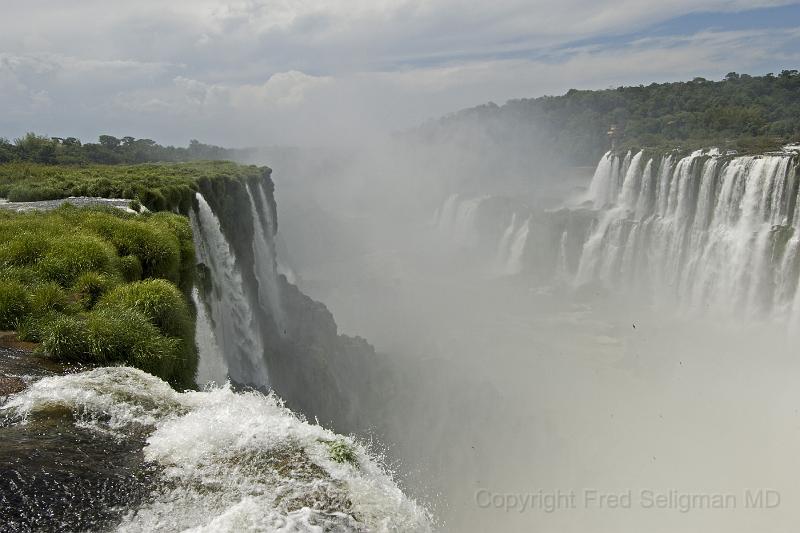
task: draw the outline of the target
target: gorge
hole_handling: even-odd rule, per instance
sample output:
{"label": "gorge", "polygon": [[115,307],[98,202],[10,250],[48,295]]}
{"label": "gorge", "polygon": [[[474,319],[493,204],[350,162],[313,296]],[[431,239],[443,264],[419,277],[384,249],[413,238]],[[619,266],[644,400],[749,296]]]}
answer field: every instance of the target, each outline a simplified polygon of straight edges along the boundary
{"label": "gorge", "polygon": [[[63,375],[19,370],[27,386],[4,402],[4,502],[20,529],[37,526],[138,531],[195,528],[208,531],[265,530],[421,531],[432,528],[434,514],[446,530],[470,531],[538,525],[565,531],[609,531],[650,523],[645,509],[620,516],[587,513],[510,513],[480,506],[475,495],[565,484],[622,491],[658,478],[657,490],[691,486],[711,477],[726,480],[719,490],[768,484],[791,498],[795,489],[783,469],[797,440],[779,422],[794,400],[788,371],[776,378],[771,368],[794,369],[787,330],[797,309],[797,154],[791,146],[782,152],[747,157],[705,149],[688,153],[608,152],[591,175],[548,205],[531,206],[523,198],[450,189],[432,217],[425,201],[398,225],[386,199],[373,197],[364,210],[341,178],[315,188],[290,169],[278,170],[297,182],[273,184],[268,168],[234,179],[201,178],[175,206],[189,218],[197,267],[187,298],[194,302],[199,391],[176,392],[157,378],[130,367],[97,367]],[[693,521],[717,527],[721,517],[702,510],[690,517],[670,514],[655,531],[671,531]],[[769,457],[742,471],[729,468],[756,453],[767,436],[780,441]],[[769,518],[763,510],[724,520],[726,531],[742,531]],[[319,209],[330,221],[318,226],[298,204],[316,201],[310,189],[334,210]],[[322,247],[298,230],[337,228]],[[76,476],[78,457],[109,465]],[[24,446],[39,450],[34,459],[19,461],[15,452]],[[62,465],[50,479],[36,473],[55,464]],[[737,327],[736,312],[748,315],[748,328]],[[628,436],[623,439],[603,430],[609,423]],[[343,253],[348,236],[363,246]],[[740,432],[742,422],[759,430],[748,437]],[[717,419],[717,429],[701,426],[709,418]],[[290,267],[297,275],[291,283],[283,273]],[[339,333],[365,334],[379,349],[359,337]],[[769,516],[787,517],[787,508]]]}
{"label": "gorge", "polygon": [[[393,531],[430,529],[432,521],[427,510],[401,492],[375,453],[353,439],[322,429],[319,422],[349,434],[352,430],[337,416],[357,411],[356,398],[341,393],[343,375],[377,355],[364,340],[339,335],[333,318],[323,305],[308,298],[278,273],[274,238],[277,228],[273,186],[267,167],[240,179],[199,179],[187,204],[197,264],[196,283],[187,294],[196,307],[195,342],[198,352],[197,391],[178,392],[156,377],[131,367],[93,365],[57,371],[37,370],[36,356],[8,352],[4,370],[23,382],[22,390],[2,399],[0,516],[14,530],[113,528],[119,531],[185,530],[234,531],[245,529],[277,531],[346,530]],[[61,206],[55,212],[78,218],[104,202],[84,199],[84,212]],[[21,207],[27,210],[52,209],[56,206],[32,202]],[[11,370],[25,358],[31,358],[32,369]],[[34,457],[21,457],[18,452],[26,447],[36,450]],[[85,461],[110,468],[77,469]],[[318,424],[305,423],[306,415]]]}

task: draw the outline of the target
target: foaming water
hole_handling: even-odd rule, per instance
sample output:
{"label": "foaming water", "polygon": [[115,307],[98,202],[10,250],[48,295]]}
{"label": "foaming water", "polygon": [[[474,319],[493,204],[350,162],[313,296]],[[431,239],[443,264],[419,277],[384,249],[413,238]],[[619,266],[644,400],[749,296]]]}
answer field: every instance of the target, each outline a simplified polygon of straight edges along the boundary
{"label": "foaming water", "polygon": [[159,472],[144,500],[125,509],[116,531],[426,531],[432,529],[427,511],[403,495],[390,476],[359,443],[297,418],[277,398],[256,392],[235,393],[228,385],[199,392],[176,392],[160,379],[130,367],[108,367],[70,375],[43,378],[25,391],[12,397],[0,410],[15,425],[24,426],[51,412],[68,410],[79,428],[123,441],[134,435],[144,435],[143,461]]}

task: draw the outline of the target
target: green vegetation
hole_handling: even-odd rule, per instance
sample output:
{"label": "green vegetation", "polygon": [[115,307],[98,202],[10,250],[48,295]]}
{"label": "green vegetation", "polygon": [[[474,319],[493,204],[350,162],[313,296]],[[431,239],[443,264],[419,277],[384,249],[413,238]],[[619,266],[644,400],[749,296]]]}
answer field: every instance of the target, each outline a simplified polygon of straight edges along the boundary
{"label": "green vegetation", "polygon": [[419,133],[432,138],[446,138],[458,126],[473,126],[504,143],[520,142],[529,147],[540,146],[548,157],[555,157],[572,164],[593,165],[610,145],[607,134],[611,125],[616,125],[620,149],[630,147],[663,149],[717,146],[742,152],[761,152],[774,149],[785,143],[800,140],[800,74],[795,70],[786,70],[777,75],[770,74],[758,77],[730,72],[721,82],[697,78],[691,81],[599,90],[571,90],[564,95],[510,101],[501,107],[492,103],[458,112],[423,127]]}
{"label": "green vegetation", "polygon": [[[77,208],[67,204],[53,211],[21,213],[0,210],[0,329],[16,329],[21,339],[40,343],[45,354],[61,360],[95,364],[127,363],[157,375],[179,389],[193,387],[197,360],[194,338],[194,311],[187,298],[194,282],[196,268],[191,226],[186,216],[192,208],[197,190],[203,192],[209,200],[227,209],[235,209],[234,201],[242,201],[247,182],[259,182],[269,175],[270,169],[222,161],[169,164],[114,165],[54,164],[31,147],[52,146],[59,157],[71,154],[77,145],[67,140],[52,141],[31,135],[13,145],[0,141],[0,162],[11,145],[17,153],[8,163],[0,164],[0,196],[13,201],[31,201],[83,196],[130,199],[130,207],[140,215],[126,213],[114,208]],[[134,145],[100,138],[106,149],[122,153]],[[202,152],[194,143],[189,149]]]}
{"label": "green vegetation", "polygon": [[15,329],[23,318],[29,313],[30,307],[28,292],[23,284],[15,280],[8,279],[4,280],[0,280],[0,329]]}
{"label": "green vegetation", "polygon": [[358,467],[358,462],[355,450],[352,445],[341,439],[336,440],[323,440],[319,441],[326,445],[328,449],[330,457],[333,461],[340,463],[347,463]]}
{"label": "green vegetation", "polygon": [[72,137],[65,138],[40,136],[32,133],[28,134],[11,142],[0,137],[0,163],[18,161],[46,164],[71,165],[104,164],[131,164],[151,162],[180,162],[200,160],[231,160],[248,155],[246,151],[229,149],[201,143],[193,139],[187,148],[160,145],[149,139],[137,139],[128,136],[120,138],[108,135],[101,135],[96,143],[82,143],[79,139]]}
{"label": "green vegetation", "polygon": [[182,294],[174,284],[162,279],[151,279],[143,281],[119,285],[106,294],[97,305],[98,309],[134,309],[143,315],[164,334],[171,337],[184,338],[193,334],[188,305]]}
{"label": "green vegetation", "polygon": [[0,211],[0,329],[17,329],[23,339],[41,342],[45,353],[57,359],[101,364],[116,363],[130,364],[159,376],[179,388],[193,387],[196,364],[193,317],[186,295],[193,284],[194,258],[191,230],[187,218],[173,213],[133,215],[114,209],[78,209],[68,204],[49,212],[12,213]]}
{"label": "green vegetation", "polygon": [[152,211],[177,211],[188,213],[199,185],[202,181],[210,182],[261,179],[266,169],[253,166],[245,166],[223,161],[209,161],[177,164],[60,166],[20,162],[0,164],[0,196],[13,201],[32,201],[57,199],[72,196],[88,196],[131,199],[145,206]]}

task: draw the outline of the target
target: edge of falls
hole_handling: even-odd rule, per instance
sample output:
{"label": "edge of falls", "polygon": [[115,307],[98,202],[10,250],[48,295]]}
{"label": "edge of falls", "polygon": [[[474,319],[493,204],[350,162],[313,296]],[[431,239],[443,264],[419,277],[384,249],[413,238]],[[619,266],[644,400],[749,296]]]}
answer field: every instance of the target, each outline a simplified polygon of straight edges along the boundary
{"label": "edge of falls", "polygon": [[[211,290],[202,296],[210,311],[210,316],[215,341],[221,349],[222,357],[232,379],[239,383],[265,388],[269,387],[268,372],[258,323],[245,290],[240,265],[236,262],[235,252],[222,231],[220,221],[202,194],[197,192],[197,211],[190,214],[198,263],[207,266],[211,276]],[[208,356],[216,356],[215,352],[204,349],[200,353]],[[220,367],[219,363],[205,363],[200,364]]]}
{"label": "edge of falls", "polygon": [[[800,150],[789,147],[783,151],[757,155],[728,154],[716,149],[698,150],[682,156],[677,152],[654,154],[647,151],[607,152],[599,161],[586,192],[568,207],[550,210],[528,208],[508,199],[464,198],[454,193],[438,209],[437,232],[456,244],[472,243],[473,256],[494,276],[524,276],[541,283],[560,283],[577,288],[585,284],[600,285],[615,291],[633,293],[655,303],[722,313],[743,313],[748,316],[768,316],[800,323],[800,230],[798,162]],[[483,240],[493,234],[493,244],[476,246],[475,233]],[[463,236],[468,230],[474,234],[469,240]],[[506,208],[495,209],[504,200]]]}

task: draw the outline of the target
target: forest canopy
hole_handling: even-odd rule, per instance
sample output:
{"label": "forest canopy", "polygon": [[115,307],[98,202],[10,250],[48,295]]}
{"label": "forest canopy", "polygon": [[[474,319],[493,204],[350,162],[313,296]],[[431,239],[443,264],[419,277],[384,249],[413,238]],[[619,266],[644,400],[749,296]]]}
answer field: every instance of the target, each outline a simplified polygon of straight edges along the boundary
{"label": "forest canopy", "polygon": [[231,149],[205,144],[195,140],[190,141],[188,147],[163,146],[150,139],[138,139],[128,136],[120,138],[109,135],[100,135],[97,143],[83,143],[75,137],[50,137],[29,133],[13,141],[0,137],[0,163],[11,162],[28,162],[52,165],[121,164],[133,164],[153,162],[182,162],[202,160],[232,160],[241,154],[241,150]]}
{"label": "forest canopy", "polygon": [[603,90],[570,90],[565,95],[511,100],[501,106],[491,103],[463,110],[426,124],[411,134],[431,140],[453,137],[453,131],[479,129],[498,143],[523,142],[539,146],[570,164],[593,165],[610,146],[608,131],[614,125],[619,147],[644,147],[662,149],[717,146],[742,152],[761,152],[777,148],[782,144],[800,140],[800,75],[797,70],[785,70],[777,75],[753,76],[731,72],[720,82],[697,78],[690,81],[611,88]]}

